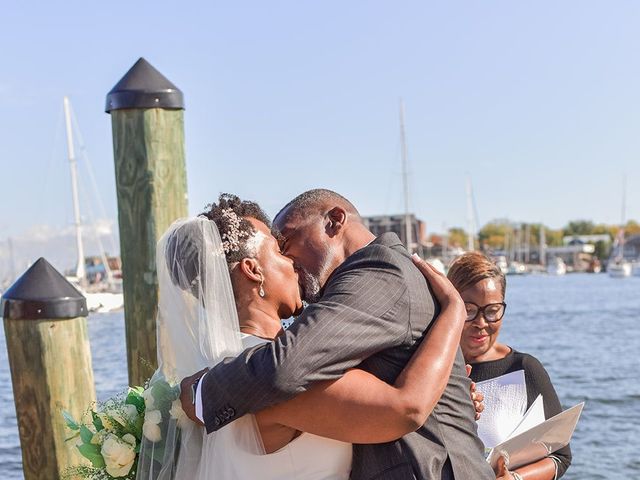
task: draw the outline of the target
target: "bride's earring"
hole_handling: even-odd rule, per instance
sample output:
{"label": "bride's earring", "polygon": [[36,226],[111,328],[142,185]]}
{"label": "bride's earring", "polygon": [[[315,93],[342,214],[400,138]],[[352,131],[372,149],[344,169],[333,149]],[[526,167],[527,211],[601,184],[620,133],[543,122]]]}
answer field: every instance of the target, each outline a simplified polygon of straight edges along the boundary
{"label": "bride's earring", "polygon": [[264,282],[264,278],[263,280],[262,278],[259,290],[259,293],[260,297],[264,298],[265,296],[265,292],[263,286]]}

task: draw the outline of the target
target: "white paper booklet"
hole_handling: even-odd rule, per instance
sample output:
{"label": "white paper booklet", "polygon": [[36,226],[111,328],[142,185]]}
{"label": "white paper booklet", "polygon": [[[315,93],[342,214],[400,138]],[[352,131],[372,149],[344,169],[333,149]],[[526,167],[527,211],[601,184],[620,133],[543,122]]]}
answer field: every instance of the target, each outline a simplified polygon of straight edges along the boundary
{"label": "white paper booklet", "polygon": [[[478,435],[488,450],[508,439],[522,421],[527,409],[527,396],[524,370],[519,370],[495,378],[476,383],[476,389],[484,395],[484,404],[485,408],[478,422]],[[539,421],[544,421],[544,411],[542,417]]]}
{"label": "white paper booklet", "polygon": [[518,425],[508,437],[507,439],[512,438],[544,422],[545,418],[543,399],[543,395],[539,395],[529,408]]}
{"label": "white paper booklet", "polygon": [[[495,470],[498,458],[502,455],[508,456],[510,470],[526,465],[541,459],[567,445],[570,441],[584,406],[583,402],[551,418],[528,429],[523,427],[516,430],[515,435],[493,448],[487,460]],[[537,400],[541,402],[542,398],[540,395]]]}

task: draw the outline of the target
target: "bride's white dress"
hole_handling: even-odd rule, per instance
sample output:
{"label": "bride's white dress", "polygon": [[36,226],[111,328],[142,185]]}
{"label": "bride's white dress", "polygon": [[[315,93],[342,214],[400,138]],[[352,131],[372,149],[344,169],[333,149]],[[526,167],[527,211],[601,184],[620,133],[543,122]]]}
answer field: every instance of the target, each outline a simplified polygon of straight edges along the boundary
{"label": "bride's white dress", "polygon": [[[227,465],[231,471],[219,472],[220,477],[226,480],[245,479],[276,480],[294,479],[299,480],[347,480],[350,474],[352,459],[352,444],[321,437],[308,433],[303,433],[279,450],[271,454],[257,455],[248,452],[243,455],[234,454],[234,460],[233,465]],[[242,340],[244,348],[250,348],[264,342],[262,338],[242,334]]]}

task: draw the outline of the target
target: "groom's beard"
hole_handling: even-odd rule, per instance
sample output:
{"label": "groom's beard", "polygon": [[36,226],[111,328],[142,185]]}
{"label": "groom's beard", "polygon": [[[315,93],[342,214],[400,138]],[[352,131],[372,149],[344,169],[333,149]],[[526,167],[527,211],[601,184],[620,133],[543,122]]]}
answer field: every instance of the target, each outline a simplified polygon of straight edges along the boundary
{"label": "groom's beard", "polygon": [[326,280],[328,276],[328,271],[334,258],[336,249],[333,247],[329,247],[323,260],[321,263],[317,274],[313,274],[301,266],[296,267],[298,274],[298,280],[303,292],[302,299],[308,304],[312,304],[320,301],[323,284],[322,279]]}
{"label": "groom's beard", "polygon": [[316,303],[321,298],[321,286],[318,278],[310,273],[302,267],[298,267],[298,281],[302,288],[302,300],[308,304]]}

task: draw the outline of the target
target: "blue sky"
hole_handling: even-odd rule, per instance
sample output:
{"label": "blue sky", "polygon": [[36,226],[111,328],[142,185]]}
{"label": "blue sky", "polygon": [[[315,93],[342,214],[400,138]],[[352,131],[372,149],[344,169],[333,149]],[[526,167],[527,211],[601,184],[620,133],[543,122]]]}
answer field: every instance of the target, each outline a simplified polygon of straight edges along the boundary
{"label": "blue sky", "polygon": [[480,2],[370,1],[164,2],[14,2],[3,8],[0,32],[3,53],[0,65],[0,114],[2,185],[0,240],[45,228],[66,228],[73,219],[62,124],[62,96],[70,96],[108,218],[117,219],[109,114],[104,113],[105,95],[137,59],[142,55],[185,92],[185,121],[190,211],[195,214],[223,190],[260,202],[271,215],[295,194],[316,186],[332,188],[351,198],[364,214],[396,213],[402,210],[398,104],[404,98],[410,161],[412,207],[432,231],[466,223],[465,174],[472,177],[480,223],[503,216],[519,221],[542,221],[556,228],[577,217],[612,223],[620,221],[623,174],[629,183],[627,218],[640,218],[640,80],[640,3],[633,1],[484,1]]}

